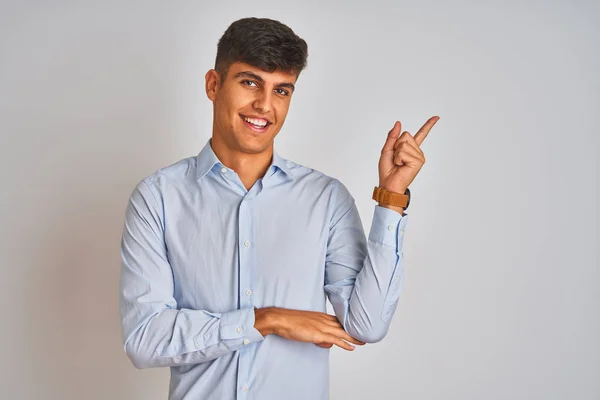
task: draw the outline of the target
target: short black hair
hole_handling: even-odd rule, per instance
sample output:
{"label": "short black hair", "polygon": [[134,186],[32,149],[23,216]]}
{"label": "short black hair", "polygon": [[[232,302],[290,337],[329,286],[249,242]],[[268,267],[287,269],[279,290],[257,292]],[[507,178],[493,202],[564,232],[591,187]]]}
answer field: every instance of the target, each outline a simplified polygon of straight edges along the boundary
{"label": "short black hair", "polygon": [[215,69],[224,81],[231,64],[235,62],[244,62],[268,72],[273,72],[277,70],[299,76],[302,70],[306,68],[308,52],[306,42],[294,33],[292,29],[279,21],[267,18],[248,17],[237,20],[230,25],[218,42],[215,64]]}

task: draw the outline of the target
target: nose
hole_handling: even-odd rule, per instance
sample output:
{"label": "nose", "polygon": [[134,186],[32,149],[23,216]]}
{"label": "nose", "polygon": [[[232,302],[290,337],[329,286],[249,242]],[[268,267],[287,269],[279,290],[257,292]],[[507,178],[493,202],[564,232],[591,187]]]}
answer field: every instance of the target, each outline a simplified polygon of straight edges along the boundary
{"label": "nose", "polygon": [[263,89],[263,90],[258,91],[257,95],[253,103],[253,108],[262,113],[267,113],[271,111],[272,91]]}

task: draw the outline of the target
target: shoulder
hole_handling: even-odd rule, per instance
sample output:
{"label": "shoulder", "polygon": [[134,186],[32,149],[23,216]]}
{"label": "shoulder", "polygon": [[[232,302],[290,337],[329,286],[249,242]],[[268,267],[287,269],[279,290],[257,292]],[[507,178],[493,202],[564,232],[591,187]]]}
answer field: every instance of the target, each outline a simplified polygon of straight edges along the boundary
{"label": "shoulder", "polygon": [[149,175],[143,178],[143,180],[150,185],[157,186],[162,186],[167,184],[176,185],[184,183],[190,180],[195,179],[196,175],[196,168],[197,156],[190,156],[168,165],[161,168]]}
{"label": "shoulder", "polygon": [[139,192],[143,195],[151,195],[156,199],[162,197],[162,193],[166,190],[183,185],[190,181],[195,179],[196,175],[196,163],[197,159],[194,155],[179,160],[163,167],[145,176],[139,180],[134,189],[134,193]]}
{"label": "shoulder", "polygon": [[291,174],[295,177],[298,184],[309,186],[310,189],[315,190],[332,198],[334,202],[345,204],[354,200],[346,185],[343,184],[337,177],[327,174],[322,171],[293,161],[285,159],[286,163]]}

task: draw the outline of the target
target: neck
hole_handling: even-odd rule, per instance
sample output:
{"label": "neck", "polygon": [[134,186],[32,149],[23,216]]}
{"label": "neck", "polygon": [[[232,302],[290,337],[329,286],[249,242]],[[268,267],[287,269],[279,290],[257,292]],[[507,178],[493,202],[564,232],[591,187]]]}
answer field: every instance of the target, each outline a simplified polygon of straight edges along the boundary
{"label": "neck", "polygon": [[233,170],[237,173],[247,190],[251,188],[258,179],[264,176],[272,161],[273,153],[273,143],[264,151],[257,153],[244,152],[242,149],[234,148],[224,141],[221,136],[217,134],[213,134],[211,141],[211,145],[212,149],[220,161],[227,167]]}

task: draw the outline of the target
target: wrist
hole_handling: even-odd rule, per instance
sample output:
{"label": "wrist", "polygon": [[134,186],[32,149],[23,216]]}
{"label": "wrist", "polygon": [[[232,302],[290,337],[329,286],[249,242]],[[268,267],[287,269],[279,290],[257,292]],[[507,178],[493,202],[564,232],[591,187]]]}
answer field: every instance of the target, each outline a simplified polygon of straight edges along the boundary
{"label": "wrist", "polygon": [[265,308],[255,308],[255,323],[254,327],[264,336],[272,334],[276,334],[278,329],[278,323],[276,311],[276,307],[267,307]]}
{"label": "wrist", "polygon": [[403,215],[410,202],[410,192],[408,187],[404,187],[388,188],[380,182],[379,186],[375,186],[372,198],[377,201],[379,206],[393,210]]}

